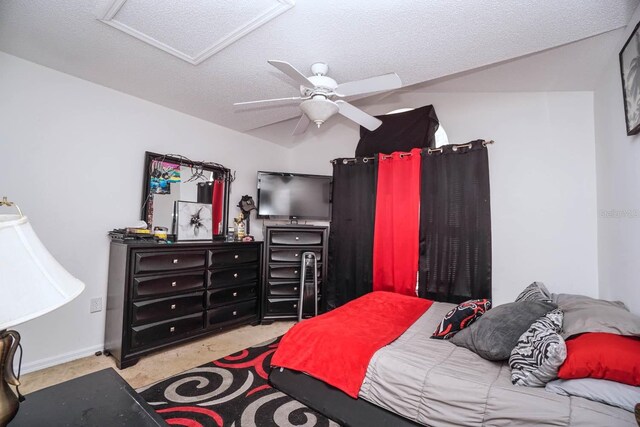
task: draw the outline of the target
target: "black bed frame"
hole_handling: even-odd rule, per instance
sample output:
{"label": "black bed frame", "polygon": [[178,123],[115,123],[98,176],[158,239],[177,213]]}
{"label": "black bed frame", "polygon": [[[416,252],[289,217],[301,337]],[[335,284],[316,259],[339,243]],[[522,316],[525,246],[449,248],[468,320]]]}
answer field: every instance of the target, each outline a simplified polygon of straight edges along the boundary
{"label": "black bed frame", "polygon": [[354,399],[341,391],[323,382],[303,373],[274,366],[269,376],[269,383],[277,389],[346,427],[413,427],[421,425],[382,408],[362,399]]}

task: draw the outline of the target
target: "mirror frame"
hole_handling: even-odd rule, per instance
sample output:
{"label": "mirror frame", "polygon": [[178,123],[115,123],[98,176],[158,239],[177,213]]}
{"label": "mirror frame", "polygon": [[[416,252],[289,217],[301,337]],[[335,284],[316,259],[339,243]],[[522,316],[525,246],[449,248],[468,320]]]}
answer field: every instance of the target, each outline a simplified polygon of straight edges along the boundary
{"label": "mirror frame", "polygon": [[142,200],[141,219],[147,221],[149,228],[153,225],[147,220],[148,212],[148,201],[151,196],[151,177],[150,170],[152,161],[161,159],[168,162],[177,164],[181,166],[194,167],[202,167],[203,170],[217,173],[221,176],[225,183],[223,202],[223,234],[211,236],[213,241],[225,241],[228,228],[229,195],[230,191],[230,185],[233,180],[230,169],[227,168],[220,164],[209,162],[193,161],[181,155],[175,154],[163,154],[146,151],[145,156],[143,183]]}

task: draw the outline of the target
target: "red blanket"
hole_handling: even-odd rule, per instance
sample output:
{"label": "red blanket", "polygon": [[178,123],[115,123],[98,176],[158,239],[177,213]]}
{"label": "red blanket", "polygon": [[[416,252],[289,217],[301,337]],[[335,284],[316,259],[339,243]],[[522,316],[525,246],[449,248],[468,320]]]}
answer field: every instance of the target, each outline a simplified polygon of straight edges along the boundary
{"label": "red blanket", "polygon": [[431,305],[432,301],[394,293],[378,291],[370,293],[323,315],[303,321],[292,327],[282,339],[272,359],[271,365],[304,372],[341,390],[356,399],[365,376],[369,361],[377,350],[395,340],[415,322]]}

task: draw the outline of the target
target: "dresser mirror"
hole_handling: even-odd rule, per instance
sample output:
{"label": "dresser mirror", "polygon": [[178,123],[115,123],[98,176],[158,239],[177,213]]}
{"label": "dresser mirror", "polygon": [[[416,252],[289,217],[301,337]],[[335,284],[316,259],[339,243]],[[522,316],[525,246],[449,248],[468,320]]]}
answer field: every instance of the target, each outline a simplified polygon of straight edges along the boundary
{"label": "dresser mirror", "polygon": [[[178,240],[223,240],[227,229],[228,219],[229,186],[231,179],[230,170],[217,163],[193,161],[181,155],[146,152],[143,191],[142,218],[154,231],[158,227],[166,228],[168,233],[176,235]],[[193,225],[197,219],[197,227]]]}

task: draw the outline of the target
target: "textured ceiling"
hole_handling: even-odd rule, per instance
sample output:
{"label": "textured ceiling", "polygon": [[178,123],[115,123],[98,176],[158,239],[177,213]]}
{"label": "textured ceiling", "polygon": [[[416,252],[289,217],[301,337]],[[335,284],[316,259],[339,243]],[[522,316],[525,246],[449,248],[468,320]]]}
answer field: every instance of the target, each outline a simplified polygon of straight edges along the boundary
{"label": "textured ceiling", "polygon": [[[97,20],[113,0],[96,1],[4,0],[0,2],[0,50],[50,67],[237,130],[245,131],[285,120],[300,114],[296,106],[233,109],[232,102],[297,95],[296,89],[289,85],[286,77],[267,64],[268,59],[286,60],[305,73],[312,62],[325,61],[330,65],[330,76],[341,82],[396,71],[406,85],[414,85],[540,51],[606,32],[626,25],[639,0],[569,0],[561,2],[542,0],[523,2],[519,0],[448,1],[357,0],[297,1],[295,6],[196,65],[191,64]],[[159,39],[177,44],[191,55],[243,23],[250,13],[229,14],[229,4],[237,4],[238,10],[252,12],[251,2],[208,1],[180,2],[158,2],[138,0],[126,18]],[[187,18],[205,16],[210,22],[211,33],[202,19],[187,25]],[[221,14],[212,13],[211,3],[226,11]],[[278,136],[267,137],[277,142]],[[184,27],[184,34],[175,34]],[[261,6],[270,2],[261,0]]]}

